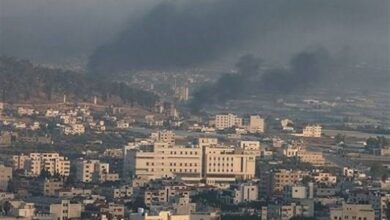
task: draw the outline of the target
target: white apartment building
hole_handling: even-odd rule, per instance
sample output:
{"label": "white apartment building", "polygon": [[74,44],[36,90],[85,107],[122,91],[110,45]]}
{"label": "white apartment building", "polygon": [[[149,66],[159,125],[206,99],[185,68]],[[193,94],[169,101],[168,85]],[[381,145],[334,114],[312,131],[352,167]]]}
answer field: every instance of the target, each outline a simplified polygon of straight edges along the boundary
{"label": "white apartment building", "polygon": [[330,211],[330,220],[338,220],[347,219],[352,220],[350,219],[359,220],[375,220],[375,211],[372,207],[371,204],[351,204],[343,203],[341,207],[331,208]]}
{"label": "white apartment building", "polygon": [[62,176],[69,176],[70,170],[70,162],[65,156],[61,156],[57,153],[31,153],[28,155],[15,155],[12,157],[14,169],[24,169],[27,175],[32,176],[39,176],[42,170],[48,171],[51,175],[58,174]]}
{"label": "white apartment building", "polygon": [[237,127],[242,127],[242,118],[241,118],[234,114],[229,113],[227,114],[219,114],[215,116],[215,128],[219,130],[222,130],[226,128]]}
{"label": "white apartment building", "polygon": [[119,180],[119,176],[118,174],[110,173],[109,170],[109,164],[107,163],[103,163],[98,160],[85,160],[81,159],[77,161],[76,162],[76,179],[79,181],[87,183],[88,182],[98,182],[115,181]]}
{"label": "white apartment building", "polygon": [[310,125],[306,126],[303,130],[303,137],[321,137],[322,133],[322,126],[318,125]]}
{"label": "white apartment building", "polygon": [[249,133],[264,133],[265,129],[265,122],[264,118],[262,118],[258,115],[251,115],[249,119],[249,124],[247,129]]}
{"label": "white apartment building", "polygon": [[216,139],[200,138],[196,147],[172,146],[166,143],[155,142],[149,151],[144,151],[134,148],[125,148],[125,163],[132,174],[138,177],[148,179],[155,179],[165,177],[179,176],[184,180],[198,182],[203,179],[207,180],[207,184],[213,184],[227,182],[232,182],[239,178],[244,180],[251,179],[255,176],[255,169],[256,157],[260,155],[260,151],[248,149],[226,147],[218,144]]}

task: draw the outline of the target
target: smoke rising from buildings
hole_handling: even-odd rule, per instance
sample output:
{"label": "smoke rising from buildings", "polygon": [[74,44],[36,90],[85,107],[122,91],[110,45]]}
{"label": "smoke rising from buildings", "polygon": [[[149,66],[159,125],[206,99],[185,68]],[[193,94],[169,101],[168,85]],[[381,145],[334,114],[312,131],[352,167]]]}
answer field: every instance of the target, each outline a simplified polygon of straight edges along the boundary
{"label": "smoke rising from buildings", "polygon": [[94,74],[102,75],[131,70],[153,69],[158,70],[165,69],[194,67],[211,62],[226,55],[242,51],[251,52],[259,52],[264,59],[279,60],[286,60],[293,54],[313,44],[320,44],[331,50],[345,46],[349,46],[367,51],[359,55],[364,58],[369,58],[376,60],[387,53],[382,46],[389,47],[386,43],[386,27],[388,15],[386,11],[389,7],[385,0],[331,0],[327,1],[315,0],[299,0],[295,1],[279,0],[268,1],[264,0],[203,0],[199,1],[164,1],[156,6],[141,18],[133,22],[120,34],[111,41],[97,48],[90,58],[89,65],[89,70]]}
{"label": "smoke rising from buildings", "polygon": [[245,55],[240,58],[236,65],[237,69],[237,74],[223,74],[214,84],[210,84],[200,88],[195,93],[190,106],[194,111],[198,111],[207,104],[222,103],[232,99],[236,99],[242,97],[257,94],[279,94],[283,95],[294,92],[304,90],[316,85],[321,81],[336,73],[341,70],[344,66],[338,65],[326,49],[322,47],[309,48],[294,55],[290,60],[290,65],[286,68],[281,67],[264,70],[260,70],[261,60],[251,55]]}

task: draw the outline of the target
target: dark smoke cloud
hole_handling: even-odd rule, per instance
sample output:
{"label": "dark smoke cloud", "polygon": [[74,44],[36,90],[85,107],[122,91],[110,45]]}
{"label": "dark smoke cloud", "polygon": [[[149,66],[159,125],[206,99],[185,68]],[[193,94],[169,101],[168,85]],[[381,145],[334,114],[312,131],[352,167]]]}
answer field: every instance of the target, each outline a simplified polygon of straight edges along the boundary
{"label": "dark smoke cloud", "polygon": [[259,0],[225,0],[221,1],[204,1],[180,4],[175,1],[165,1],[157,6],[152,10],[145,17],[125,31],[112,43],[99,47],[91,57],[89,65],[90,70],[96,73],[106,73],[112,71],[119,71],[123,70],[152,68],[157,69],[165,68],[188,67],[194,66],[204,62],[216,59],[229,49],[238,45],[245,39],[253,20],[259,5]]}
{"label": "dark smoke cloud", "polygon": [[230,53],[244,50],[254,52],[260,51],[261,57],[279,59],[292,54],[310,45],[319,43],[324,45],[328,48],[339,48],[349,44],[365,52],[359,54],[363,57],[377,58],[387,54],[388,43],[388,15],[389,5],[387,0],[295,0],[201,0],[199,1],[165,1],[154,8],[141,19],[134,22],[117,37],[112,41],[98,48],[90,58],[89,69],[91,73],[103,75],[109,73],[139,69],[167,69],[181,67],[192,67],[213,61]]}
{"label": "dark smoke cloud", "polygon": [[245,55],[240,58],[236,65],[237,69],[237,74],[225,74],[220,77],[216,83],[204,86],[196,91],[192,100],[190,106],[194,111],[198,111],[208,104],[222,103],[226,101],[256,94],[279,94],[283,95],[294,92],[306,90],[329,78],[333,74],[342,68],[332,57],[326,49],[322,47],[315,47],[300,52],[296,54],[291,58],[288,68],[275,68],[263,71],[260,71],[261,60],[251,55]]}

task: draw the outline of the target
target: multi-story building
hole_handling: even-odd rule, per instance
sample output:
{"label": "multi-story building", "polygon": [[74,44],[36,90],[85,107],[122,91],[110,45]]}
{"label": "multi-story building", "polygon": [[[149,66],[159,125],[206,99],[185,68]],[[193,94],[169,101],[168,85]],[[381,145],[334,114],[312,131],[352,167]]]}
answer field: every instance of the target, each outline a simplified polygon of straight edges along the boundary
{"label": "multi-story building", "polygon": [[42,184],[42,189],[41,187],[44,196],[56,196],[58,191],[62,189],[63,189],[64,185],[62,181],[58,180],[45,180]]}
{"label": "multi-story building", "polygon": [[124,186],[116,187],[102,188],[102,195],[103,195],[110,198],[118,199],[131,198],[133,194],[133,187],[129,185],[122,185]]}
{"label": "multi-story building", "polygon": [[57,153],[31,153],[28,155],[16,155],[12,157],[14,169],[24,169],[27,175],[32,176],[39,176],[42,170],[48,171],[51,175],[58,174],[62,176],[69,176],[70,170],[70,162],[65,156],[61,156]]}
{"label": "multi-story building", "polygon": [[12,179],[12,168],[10,167],[5,167],[4,165],[0,165],[0,190],[6,191],[8,186],[9,181]]}
{"label": "multi-story building", "polygon": [[375,220],[375,211],[370,204],[351,204],[343,203],[341,207],[330,208],[330,220],[336,220],[347,219],[352,220],[350,219],[359,220]]}
{"label": "multi-story building", "polygon": [[258,115],[251,115],[249,119],[249,124],[247,129],[249,133],[264,133],[265,129],[265,123],[264,118],[262,118]]}
{"label": "multi-story building", "polygon": [[87,183],[88,182],[98,182],[115,181],[119,180],[119,175],[114,173],[110,173],[109,170],[109,164],[107,163],[103,163],[98,160],[85,160],[81,159],[77,161],[76,162],[76,178],[78,181]]}
{"label": "multi-story building", "polygon": [[303,130],[303,137],[321,137],[322,133],[322,126],[318,125],[310,125],[306,126]]}
{"label": "multi-story building", "polygon": [[313,165],[314,166],[322,166],[326,165],[326,161],[324,157],[322,152],[316,152],[308,151],[303,149],[303,150],[298,151],[297,155],[299,158],[301,162],[309,163]]}
{"label": "multi-story building", "polygon": [[215,128],[219,130],[222,130],[227,128],[236,127],[242,127],[242,118],[234,114],[229,113],[227,114],[219,114],[215,116]]}
{"label": "multi-story building", "polygon": [[273,173],[273,191],[276,193],[282,193],[285,186],[290,186],[294,185],[300,181],[301,181],[303,177],[303,173],[301,171],[297,171],[291,170],[282,169]]}
{"label": "multi-story building", "polygon": [[178,214],[174,214],[173,212],[167,211],[162,211],[155,215],[154,215],[146,213],[141,213],[131,214],[130,216],[130,220],[189,220],[193,219],[200,220],[219,220],[221,219],[220,214],[216,212],[206,213],[198,213]]}
{"label": "multi-story building", "polygon": [[57,219],[78,219],[81,217],[82,205],[79,203],[73,203],[68,200],[62,200],[60,203],[50,204],[50,214],[52,214]]}
{"label": "multi-story building", "polygon": [[337,176],[327,172],[320,172],[313,175],[313,176],[316,183],[323,183],[328,184],[326,183],[332,184],[336,184],[337,182]]}
{"label": "multi-story building", "polygon": [[240,184],[234,191],[234,203],[237,204],[245,202],[254,201],[258,200],[259,189],[257,184],[249,183],[242,183],[244,184]]}
{"label": "multi-story building", "polygon": [[159,131],[151,134],[151,138],[154,140],[158,142],[169,143],[167,144],[174,145],[175,143],[175,133],[172,131],[167,131],[163,130],[165,131]]}
{"label": "multi-story building", "polygon": [[10,201],[10,208],[9,215],[24,219],[32,219],[32,218],[35,214],[36,209],[35,208],[34,203],[27,203],[23,201],[17,200],[13,201]]}
{"label": "multi-story building", "polygon": [[145,190],[144,197],[144,203],[148,206],[152,205],[153,204],[166,204],[171,201],[174,197],[187,197],[190,195],[190,191],[187,186],[183,185],[174,185],[170,186],[164,186],[157,188],[149,188]]}
{"label": "multi-story building", "polygon": [[217,144],[216,139],[199,139],[198,143],[195,147],[173,146],[167,143],[155,142],[149,150],[142,151],[135,148],[125,149],[125,155],[126,166],[129,166],[130,173],[135,174],[135,176],[142,177],[149,179],[155,179],[165,177],[179,176],[184,180],[198,182],[203,179],[207,180],[207,183],[212,184],[237,181],[235,179],[241,179],[245,180],[253,178],[255,174],[255,167],[256,157],[260,155],[260,151],[248,149],[226,147]]}

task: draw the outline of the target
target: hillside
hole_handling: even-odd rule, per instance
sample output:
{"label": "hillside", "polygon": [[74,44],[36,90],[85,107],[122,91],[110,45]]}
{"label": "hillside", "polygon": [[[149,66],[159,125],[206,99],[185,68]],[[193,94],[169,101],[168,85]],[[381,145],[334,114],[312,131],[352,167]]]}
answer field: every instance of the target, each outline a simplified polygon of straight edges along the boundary
{"label": "hillside", "polygon": [[58,69],[53,69],[34,65],[28,61],[7,57],[0,57],[0,101],[13,103],[18,102],[26,103],[33,102],[57,102],[61,101],[64,94],[72,101],[90,101],[95,96],[104,102],[109,103],[115,103],[120,102],[123,104],[136,105],[144,107],[150,107],[154,105],[158,98],[155,94],[137,89],[131,88],[124,83],[101,81],[95,78],[88,77],[80,73]]}

